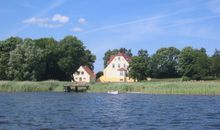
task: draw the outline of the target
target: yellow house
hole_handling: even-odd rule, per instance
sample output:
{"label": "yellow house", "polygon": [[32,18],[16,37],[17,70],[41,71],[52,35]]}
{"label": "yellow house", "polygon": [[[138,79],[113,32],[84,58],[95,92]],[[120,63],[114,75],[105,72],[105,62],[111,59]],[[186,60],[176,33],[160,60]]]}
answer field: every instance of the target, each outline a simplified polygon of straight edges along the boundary
{"label": "yellow house", "polygon": [[100,81],[103,82],[133,82],[133,79],[131,79],[127,76],[128,72],[128,70],[129,62],[131,61],[131,57],[128,56],[123,53],[119,53],[121,52],[117,53],[116,55],[112,55],[109,60],[107,64],[107,66],[104,70],[103,72],[103,76],[100,77]]}
{"label": "yellow house", "polygon": [[86,83],[90,82],[94,82],[96,79],[96,77],[94,73],[89,67],[85,66],[80,66],[78,70],[73,74],[74,80],[74,81],[79,82],[88,82]]}

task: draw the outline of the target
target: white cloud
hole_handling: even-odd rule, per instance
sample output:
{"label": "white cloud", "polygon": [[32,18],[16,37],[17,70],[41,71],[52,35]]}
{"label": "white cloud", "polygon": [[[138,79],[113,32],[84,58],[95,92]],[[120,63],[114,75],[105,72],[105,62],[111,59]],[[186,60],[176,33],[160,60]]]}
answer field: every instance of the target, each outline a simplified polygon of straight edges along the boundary
{"label": "white cloud", "polygon": [[62,15],[58,14],[56,14],[52,17],[52,21],[57,22],[63,23],[67,23],[69,21],[69,17],[67,16]]}
{"label": "white cloud", "polygon": [[78,23],[82,24],[86,24],[87,22],[88,21],[84,18],[79,18],[78,21]]}
{"label": "white cloud", "polygon": [[[63,5],[66,1],[67,0],[54,0],[51,4],[47,6],[47,7],[36,14],[35,13],[34,17],[41,17],[48,13],[49,12],[50,12],[55,9]],[[30,27],[30,24],[26,24],[22,26],[21,27],[14,30],[9,34],[5,35],[7,36],[5,37],[14,36]],[[25,21],[24,19],[23,23]]]}
{"label": "white cloud", "polygon": [[65,24],[69,21],[69,17],[60,15],[61,14],[56,14],[51,18],[47,17],[43,18],[34,17],[24,20],[23,23],[31,25],[36,25],[40,27],[51,28],[58,28],[64,26],[64,24]]}
{"label": "white cloud", "polygon": [[23,23],[30,24],[38,24],[36,25],[40,24],[38,25],[43,24],[44,24],[49,22],[49,18],[39,18],[34,17],[27,19],[23,21]]}
{"label": "white cloud", "polygon": [[71,30],[74,32],[83,32],[84,30],[82,28],[78,27],[75,27]]}

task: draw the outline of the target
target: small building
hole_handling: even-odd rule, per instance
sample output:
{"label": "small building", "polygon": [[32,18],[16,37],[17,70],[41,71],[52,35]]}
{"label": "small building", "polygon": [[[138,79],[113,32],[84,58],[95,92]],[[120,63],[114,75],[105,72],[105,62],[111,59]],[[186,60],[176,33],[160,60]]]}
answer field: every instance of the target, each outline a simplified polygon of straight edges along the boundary
{"label": "small building", "polygon": [[80,66],[78,70],[73,74],[74,81],[77,82],[88,82],[86,83],[91,82],[95,82],[96,78],[96,75],[95,74],[89,67],[85,66]]}
{"label": "small building", "polygon": [[129,62],[131,61],[131,57],[128,56],[123,53],[120,52],[115,55],[112,55],[107,63],[107,67],[105,68],[103,72],[103,76],[100,77],[100,81],[103,82],[133,82],[134,80],[129,78],[128,75],[128,70]]}

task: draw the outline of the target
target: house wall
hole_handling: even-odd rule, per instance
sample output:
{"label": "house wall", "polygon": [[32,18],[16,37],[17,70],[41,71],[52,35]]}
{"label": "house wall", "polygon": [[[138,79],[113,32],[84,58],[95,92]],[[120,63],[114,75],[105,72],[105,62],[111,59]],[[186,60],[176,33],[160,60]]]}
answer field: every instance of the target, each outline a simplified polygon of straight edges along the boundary
{"label": "house wall", "polygon": [[119,68],[123,68],[128,69],[126,68],[130,65],[129,64],[125,59],[123,56],[116,56],[111,62],[104,70],[103,72],[103,76],[101,78],[100,76],[100,81],[103,82],[124,82],[125,80],[129,82],[130,82],[130,79],[125,77],[124,73],[123,75],[120,75],[120,71],[118,71]]}
{"label": "house wall", "polygon": [[[77,71],[77,72],[73,74],[74,79],[76,82],[90,82],[91,81],[90,78],[91,76],[84,70],[82,66],[80,66],[80,67]],[[80,81],[80,77],[82,80]],[[78,71],[79,73],[80,74],[77,73]]]}

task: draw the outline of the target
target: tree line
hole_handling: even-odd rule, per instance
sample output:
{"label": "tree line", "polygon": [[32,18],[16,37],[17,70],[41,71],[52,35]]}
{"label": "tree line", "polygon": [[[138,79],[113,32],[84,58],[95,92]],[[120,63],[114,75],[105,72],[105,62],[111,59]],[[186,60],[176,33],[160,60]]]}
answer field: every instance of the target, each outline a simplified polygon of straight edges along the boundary
{"label": "tree line", "polygon": [[72,78],[72,74],[77,70],[80,65],[85,65],[89,66],[93,71],[94,67],[93,64],[97,58],[92,54],[90,50],[86,49],[82,42],[75,37],[71,36],[67,36],[62,39],[58,41],[53,38],[45,38],[35,39],[27,38],[23,39],[18,37],[11,37],[5,40],[0,41],[0,80],[17,80],[22,81],[27,80],[38,81],[51,79],[60,80],[69,80]]}
{"label": "tree line", "polygon": [[186,47],[181,50],[178,49],[174,47],[169,47],[167,48],[162,48],[156,51],[156,53],[151,56],[149,55],[147,50],[142,50],[144,49],[139,50],[137,55],[133,56],[132,56],[131,49],[121,48],[120,49],[108,50],[105,54],[104,59],[103,57],[104,62],[104,66],[106,66],[106,64],[112,54],[116,54],[119,52],[121,52],[133,57],[132,58],[132,59],[129,66],[129,71],[128,76],[134,79],[139,81],[148,79],[147,78],[147,77],[158,78],[178,78],[182,77],[183,80],[201,80],[211,76],[213,78],[220,76],[220,50],[216,49],[213,55],[212,56],[208,56],[205,49],[204,48],[198,49],[197,49],[190,47]]}

